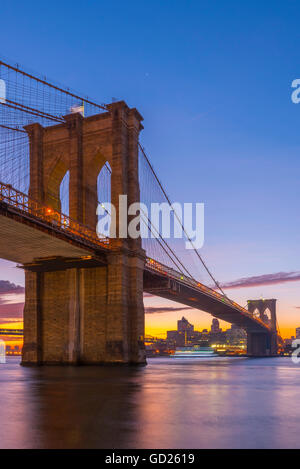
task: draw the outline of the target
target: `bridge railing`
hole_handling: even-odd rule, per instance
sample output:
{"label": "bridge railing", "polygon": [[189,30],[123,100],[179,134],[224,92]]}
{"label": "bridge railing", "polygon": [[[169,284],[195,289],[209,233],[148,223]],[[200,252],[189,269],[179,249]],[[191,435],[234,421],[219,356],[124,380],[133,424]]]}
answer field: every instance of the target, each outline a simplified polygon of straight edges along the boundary
{"label": "bridge railing", "polygon": [[171,268],[162,264],[151,258],[146,258],[146,268],[155,271],[160,274],[181,282],[196,289],[225,303],[236,308],[236,309],[259,322],[265,326],[265,323],[259,318],[255,318],[249,311],[227,297],[208,287],[188,277],[183,274],[178,272]]}
{"label": "bridge railing", "polygon": [[0,182],[0,202],[3,202],[10,207],[27,216],[33,217],[60,231],[61,231],[76,239],[83,239],[97,245],[107,248],[109,243],[108,238],[100,238],[93,230],[63,214],[49,207],[43,206],[36,201],[32,199],[27,195],[15,189],[10,185]]}

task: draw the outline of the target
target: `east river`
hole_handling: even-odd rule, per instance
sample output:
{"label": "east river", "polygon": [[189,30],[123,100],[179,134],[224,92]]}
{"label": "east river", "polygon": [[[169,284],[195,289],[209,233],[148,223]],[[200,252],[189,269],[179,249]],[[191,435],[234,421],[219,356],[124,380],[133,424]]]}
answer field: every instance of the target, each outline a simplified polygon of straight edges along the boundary
{"label": "east river", "polygon": [[300,365],[294,365],[289,357],[261,359],[219,357],[209,359],[187,360],[177,360],[173,358],[161,358],[149,359],[147,367],[49,367],[33,368],[21,367],[17,358],[8,358],[6,364],[0,364],[0,448],[188,448],[300,448]]}

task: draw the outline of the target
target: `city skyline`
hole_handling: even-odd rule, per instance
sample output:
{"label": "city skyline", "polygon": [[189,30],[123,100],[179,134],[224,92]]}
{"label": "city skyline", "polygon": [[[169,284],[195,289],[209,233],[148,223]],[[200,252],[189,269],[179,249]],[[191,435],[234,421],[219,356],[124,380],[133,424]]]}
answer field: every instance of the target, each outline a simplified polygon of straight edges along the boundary
{"label": "city skyline", "polygon": [[[208,313],[203,312],[184,305],[173,302],[147,294],[144,294],[145,312],[145,320],[146,324],[145,331],[145,335],[165,337],[168,330],[172,329],[173,325],[184,315],[187,319],[195,325],[195,330],[209,329],[213,316]],[[24,292],[16,293],[6,293],[2,294],[2,300],[0,304],[0,327],[12,329],[23,327],[22,315],[24,296]],[[287,329],[279,328],[283,338],[289,338],[295,335],[295,331],[299,323],[295,322]],[[231,324],[227,322],[220,320],[220,327],[224,329],[230,328]],[[15,345],[20,343],[20,339],[10,338],[9,342]],[[13,285],[12,288],[18,290],[22,290],[22,286]],[[9,286],[8,281],[5,286]]]}

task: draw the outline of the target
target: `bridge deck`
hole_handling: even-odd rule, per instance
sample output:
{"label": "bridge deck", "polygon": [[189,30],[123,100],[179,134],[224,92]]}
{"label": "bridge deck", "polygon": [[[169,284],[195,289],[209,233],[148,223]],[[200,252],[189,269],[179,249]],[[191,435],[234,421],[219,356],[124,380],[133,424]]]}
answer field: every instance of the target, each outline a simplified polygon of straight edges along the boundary
{"label": "bridge deck", "polygon": [[[77,260],[84,262],[88,259],[89,266],[106,265],[106,254],[109,249],[108,239],[100,239],[88,228],[51,209],[40,206],[26,195],[17,191],[10,186],[0,183],[0,239],[5,240],[0,246],[0,257],[17,263],[26,264],[26,268],[39,270],[40,266],[37,259],[48,259],[48,269],[66,268],[66,263],[70,268]],[[220,319],[247,329],[249,331],[266,333],[270,328],[261,320],[252,316],[246,309],[210,288],[187,277],[147,257],[144,276],[144,290],[148,292],[192,307],[210,313]],[[62,259],[61,266],[58,259]]]}
{"label": "bridge deck", "polygon": [[262,321],[258,318],[253,317],[249,312],[238,304],[208,287],[185,276],[167,267],[162,265],[151,259],[148,258],[144,274],[144,290],[149,293],[158,296],[192,307],[211,314],[219,319],[236,325],[252,332],[269,332],[269,327]]}
{"label": "bridge deck", "polygon": [[80,259],[93,255],[101,262],[105,264],[105,253],[108,249],[108,241],[98,239],[95,233],[87,228],[52,210],[43,207],[39,207],[24,194],[14,190],[9,186],[0,183],[0,239],[6,240],[0,244],[0,258],[23,264],[33,263],[37,258],[46,258],[59,257]]}

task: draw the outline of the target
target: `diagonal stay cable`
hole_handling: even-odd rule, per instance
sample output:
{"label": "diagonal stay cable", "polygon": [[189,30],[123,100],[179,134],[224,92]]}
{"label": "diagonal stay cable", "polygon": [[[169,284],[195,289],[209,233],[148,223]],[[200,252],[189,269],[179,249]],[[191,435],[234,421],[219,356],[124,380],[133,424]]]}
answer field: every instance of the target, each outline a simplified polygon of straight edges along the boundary
{"label": "diagonal stay cable", "polygon": [[[162,243],[165,245],[173,255],[177,261],[188,275],[188,276],[196,282],[196,280],[180,260],[174,251],[169,245],[166,241],[161,235],[159,231],[154,225],[140,206],[140,211],[141,211],[148,222],[148,227],[153,234],[154,234],[155,238],[159,243],[162,247]],[[155,230],[162,242],[163,243],[160,242],[155,234],[156,233],[153,233],[152,229]],[[174,264],[176,265],[174,258],[173,260],[169,253],[168,255]],[[181,273],[185,275],[183,271],[179,268]],[[166,252],[165,248],[164,251]]]}
{"label": "diagonal stay cable", "polygon": [[[182,275],[185,275],[183,271],[182,271],[180,267],[171,256],[170,254],[164,246],[159,239],[156,238],[158,243],[167,255],[172,262],[177,268]],[[144,223],[148,228],[151,232],[151,224],[150,220],[146,217],[147,223],[143,217],[141,217],[141,218]],[[182,265],[180,261],[179,261],[183,268],[186,270],[184,266]],[[169,247],[168,244],[167,246]],[[187,270],[186,272],[188,272]]]}
{"label": "diagonal stay cable", "polygon": [[0,101],[0,104],[18,111],[27,113],[50,120],[57,122],[65,122],[63,118],[56,116],[54,116],[44,112],[37,109],[32,108],[10,100],[6,99],[5,103]]}
{"label": "diagonal stay cable", "polygon": [[[159,231],[154,225],[148,217],[144,210],[143,210],[141,206],[140,205],[140,210],[143,214],[144,216],[147,221],[148,225],[146,224],[145,220],[143,220],[145,224],[149,228],[150,232],[154,234],[155,238],[166,253],[170,259],[179,269],[182,274],[184,274],[184,273],[177,264],[171,256],[167,251],[162,244],[163,243],[169,250],[173,255],[177,261],[188,275],[190,277],[196,282],[194,278],[188,270],[182,263],[174,251],[169,245],[162,237]],[[105,167],[107,171],[111,174],[111,170],[109,166],[105,162]],[[154,232],[153,233],[152,229],[155,230],[161,240],[160,242],[157,237]],[[106,209],[104,207],[104,210],[108,213]]]}
{"label": "diagonal stay cable", "polygon": [[[187,238],[193,247],[194,250],[198,258],[201,262],[206,271],[217,287],[227,299],[229,299],[223,290],[219,283],[214,277],[210,271],[195,247],[194,243],[193,242],[183,226],[182,222],[174,209],[173,208],[174,214],[175,216]],[[154,176],[161,190],[169,204],[172,208],[172,204],[161,183],[158,177],[155,172],[153,167],[148,158],[142,146],[139,144],[140,149],[148,164],[152,173]]]}
{"label": "diagonal stay cable", "polygon": [[8,130],[11,130],[24,133],[27,134],[27,132],[25,130],[17,128],[18,127],[12,127],[1,124],[0,123],[0,127]]}

